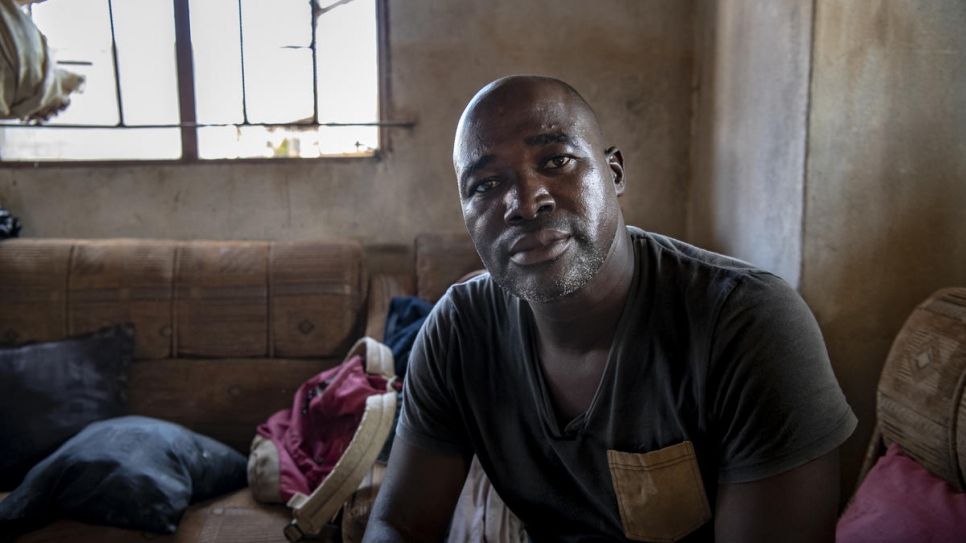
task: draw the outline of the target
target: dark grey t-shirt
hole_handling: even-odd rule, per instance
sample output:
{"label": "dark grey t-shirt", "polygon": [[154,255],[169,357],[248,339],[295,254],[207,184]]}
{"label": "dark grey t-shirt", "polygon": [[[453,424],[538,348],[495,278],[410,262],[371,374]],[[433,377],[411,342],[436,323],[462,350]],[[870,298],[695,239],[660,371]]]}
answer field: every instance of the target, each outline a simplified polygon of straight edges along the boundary
{"label": "dark grey t-shirt", "polygon": [[780,473],[831,451],[849,436],[857,423],[833,375],[819,328],[803,300],[782,280],[747,264],[631,227],[630,233],[638,257],[634,280],[599,387],[588,410],[564,427],[556,418],[535,354],[532,314],[527,303],[508,294],[487,275],[451,288],[434,309],[419,335],[410,358],[397,437],[416,447],[468,457],[475,453],[500,496],[525,524],[533,540],[650,539],[692,541],[713,541],[712,511],[719,484],[747,482]]}

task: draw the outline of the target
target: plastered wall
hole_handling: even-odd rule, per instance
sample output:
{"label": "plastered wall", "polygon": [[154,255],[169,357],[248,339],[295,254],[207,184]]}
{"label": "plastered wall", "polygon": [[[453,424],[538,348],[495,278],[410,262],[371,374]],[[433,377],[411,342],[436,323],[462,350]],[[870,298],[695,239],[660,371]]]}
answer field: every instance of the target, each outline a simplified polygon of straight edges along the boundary
{"label": "plastered wall", "polygon": [[802,293],[816,315],[823,330],[836,372],[861,424],[843,450],[843,474],[854,478],[871,433],[877,380],[895,335],[913,307],[941,286],[966,286],[966,81],[966,4],[960,0],[877,1],[817,0],[815,11],[815,31],[804,214]]}
{"label": "plastered wall", "polygon": [[416,122],[415,129],[392,129],[390,151],[380,160],[318,161],[278,164],[222,164],[131,167],[0,169],[0,204],[24,221],[23,235],[38,237],[130,237],[236,239],[291,239],[330,236],[352,236],[367,245],[409,244],[418,231],[463,229],[451,160],[452,138],[461,109],[480,87],[499,76],[517,73],[535,73],[560,77],[575,86],[597,110],[610,141],[623,149],[630,184],[622,202],[630,223],[680,237],[684,233],[693,50],[691,1],[582,0],[388,0],[391,120]]}
{"label": "plastered wall", "polygon": [[777,274],[797,288],[801,277],[802,207],[807,125],[809,75],[811,46],[812,0],[773,2],[754,0],[702,0],[697,9],[694,136],[692,149],[693,173],[689,202],[688,235],[692,243],[744,259]]}

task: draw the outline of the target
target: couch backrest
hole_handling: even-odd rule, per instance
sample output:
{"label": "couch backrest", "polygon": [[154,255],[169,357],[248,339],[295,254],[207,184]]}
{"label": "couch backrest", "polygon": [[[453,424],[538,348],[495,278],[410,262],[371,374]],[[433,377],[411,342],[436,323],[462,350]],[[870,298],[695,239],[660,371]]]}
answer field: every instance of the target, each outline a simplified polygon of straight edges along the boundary
{"label": "couch backrest", "polygon": [[415,239],[415,267],[417,296],[427,301],[436,302],[445,292],[447,288],[466,274],[484,267],[472,243],[470,236],[465,232],[429,233],[418,234]]}
{"label": "couch backrest", "polygon": [[198,357],[279,357],[312,358],[338,356],[358,338],[367,288],[361,246],[351,241],[246,242],[199,241],[189,242],[121,239],[105,240],[41,240],[15,239],[0,243],[0,296],[5,310],[0,313],[0,341],[8,343],[57,340],[123,321],[134,322],[138,331],[135,359]]}
{"label": "couch backrest", "polygon": [[276,410],[291,405],[292,393],[304,379],[339,362],[364,329],[367,286],[362,247],[348,240],[264,242],[131,240],[14,239],[0,243],[0,343],[13,344],[57,340],[121,322],[135,323],[137,335],[130,385],[130,412],[174,421],[243,449],[254,434],[255,426]]}
{"label": "couch backrest", "polygon": [[483,265],[466,230],[459,232],[435,232],[418,234],[414,240],[414,257],[413,269],[398,270],[398,273],[382,273],[374,275],[371,279],[367,313],[366,335],[382,341],[390,300],[394,297],[415,296],[434,303],[443,295],[448,287],[470,272],[483,269]]}

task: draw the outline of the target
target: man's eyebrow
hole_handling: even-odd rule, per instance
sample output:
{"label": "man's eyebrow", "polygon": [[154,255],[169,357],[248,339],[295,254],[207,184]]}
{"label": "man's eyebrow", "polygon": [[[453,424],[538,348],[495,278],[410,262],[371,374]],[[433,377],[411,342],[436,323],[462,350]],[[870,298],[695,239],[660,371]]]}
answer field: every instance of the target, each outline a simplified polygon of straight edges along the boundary
{"label": "man's eyebrow", "polygon": [[570,136],[564,133],[542,133],[524,138],[524,144],[531,146],[536,146],[547,145],[553,143],[570,143],[571,139]]}
{"label": "man's eyebrow", "polygon": [[495,160],[495,155],[489,154],[490,155],[485,155],[476,160],[467,167],[463,172],[460,178],[460,185],[465,186],[470,176],[476,172],[486,167],[487,165]]}
{"label": "man's eyebrow", "polygon": [[[572,143],[572,138],[568,135],[561,132],[555,133],[544,133],[526,137],[523,140],[526,145],[531,146],[541,146],[556,143]],[[464,171],[460,177],[459,181],[461,186],[465,186],[470,176],[488,165],[495,160],[496,156],[492,154],[488,154],[481,157],[470,164]]]}

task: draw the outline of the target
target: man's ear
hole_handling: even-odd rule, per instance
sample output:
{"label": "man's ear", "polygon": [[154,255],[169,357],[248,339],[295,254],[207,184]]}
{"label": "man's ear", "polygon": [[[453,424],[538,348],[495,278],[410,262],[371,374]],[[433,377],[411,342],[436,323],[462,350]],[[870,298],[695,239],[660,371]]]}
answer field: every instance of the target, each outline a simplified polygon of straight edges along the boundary
{"label": "man's ear", "polygon": [[611,172],[616,191],[618,196],[622,195],[626,186],[622,153],[616,146],[612,146],[605,151],[607,162]]}

